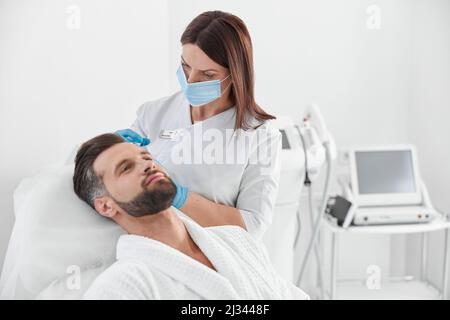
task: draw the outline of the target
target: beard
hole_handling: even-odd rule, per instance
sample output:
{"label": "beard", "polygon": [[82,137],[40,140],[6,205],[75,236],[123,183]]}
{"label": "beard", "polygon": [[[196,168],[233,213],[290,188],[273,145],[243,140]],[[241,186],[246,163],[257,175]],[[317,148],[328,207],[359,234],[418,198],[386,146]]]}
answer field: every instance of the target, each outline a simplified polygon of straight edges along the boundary
{"label": "beard", "polygon": [[[143,191],[130,201],[126,202],[121,202],[114,199],[117,204],[127,213],[135,217],[140,217],[148,215],[152,215],[162,211],[170,207],[176,194],[176,187],[172,180],[168,176],[164,174],[165,178],[158,181],[154,184],[150,190],[143,184]],[[161,171],[151,171],[148,176],[155,173]],[[148,179],[144,179],[145,182]]]}

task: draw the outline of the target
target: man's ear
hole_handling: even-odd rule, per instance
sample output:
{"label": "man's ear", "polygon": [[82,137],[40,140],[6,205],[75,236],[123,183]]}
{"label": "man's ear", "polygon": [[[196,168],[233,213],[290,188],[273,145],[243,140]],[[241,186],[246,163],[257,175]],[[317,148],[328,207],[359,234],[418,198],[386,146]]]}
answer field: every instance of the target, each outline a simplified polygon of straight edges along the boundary
{"label": "man's ear", "polygon": [[113,218],[117,213],[116,207],[114,202],[110,197],[104,196],[103,197],[99,197],[94,200],[94,206],[96,211],[104,217]]}

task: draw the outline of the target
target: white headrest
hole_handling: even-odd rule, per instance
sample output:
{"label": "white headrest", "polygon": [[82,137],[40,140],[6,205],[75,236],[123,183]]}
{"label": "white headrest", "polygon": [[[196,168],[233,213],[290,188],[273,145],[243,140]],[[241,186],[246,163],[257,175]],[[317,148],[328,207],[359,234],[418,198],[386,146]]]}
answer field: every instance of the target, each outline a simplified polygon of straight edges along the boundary
{"label": "white headrest", "polygon": [[[78,198],[74,192],[72,178],[74,165],[60,165],[45,169],[35,176],[31,178],[24,179],[16,190],[14,196],[14,201],[16,220],[10,242],[2,276],[1,298],[36,298],[38,294],[50,285],[60,284],[57,290],[58,296],[54,296],[46,290],[46,297],[57,298],[67,298],[80,297],[99,273],[115,261],[115,249],[118,237],[126,232],[112,221],[102,217],[89,206]],[[77,275],[77,270],[81,270],[81,288],[77,289],[73,277]],[[72,284],[67,286],[68,280]]]}

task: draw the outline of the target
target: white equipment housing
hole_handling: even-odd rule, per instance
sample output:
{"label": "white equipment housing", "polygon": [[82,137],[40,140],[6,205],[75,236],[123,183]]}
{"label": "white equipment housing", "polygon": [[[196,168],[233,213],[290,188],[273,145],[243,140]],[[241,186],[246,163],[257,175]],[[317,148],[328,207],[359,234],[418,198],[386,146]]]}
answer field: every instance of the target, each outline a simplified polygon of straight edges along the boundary
{"label": "white equipment housing", "polygon": [[392,146],[361,148],[352,148],[349,153],[351,172],[351,186],[344,188],[346,198],[353,202],[356,208],[346,220],[352,220],[355,225],[395,224],[410,223],[424,223],[433,220],[438,214],[432,204],[426,187],[420,176],[416,151],[413,145],[404,145],[400,146]]}
{"label": "white equipment housing", "polygon": [[301,123],[297,124],[289,117],[278,117],[273,126],[279,129],[282,135],[281,170],[278,194],[274,210],[272,224],[266,233],[263,240],[268,250],[272,263],[281,276],[290,282],[294,283],[294,251],[299,230],[298,220],[300,195],[305,184],[305,176],[307,171],[309,182],[314,181],[318,176],[323,165],[326,161],[327,149],[326,144],[332,160],[336,157],[336,149],[333,138],[327,129],[323,118],[317,105],[313,104],[307,107]]}
{"label": "white equipment housing", "polygon": [[293,283],[294,249],[294,243],[297,227],[297,216],[299,205],[300,196],[304,184],[305,172],[305,156],[300,136],[296,127],[292,119],[288,117],[278,117],[274,124],[280,131],[282,135],[282,148],[280,156],[280,163],[281,171],[280,176],[279,189],[273,214],[272,224],[266,232],[263,239],[269,254],[272,263],[280,275],[289,282]]}

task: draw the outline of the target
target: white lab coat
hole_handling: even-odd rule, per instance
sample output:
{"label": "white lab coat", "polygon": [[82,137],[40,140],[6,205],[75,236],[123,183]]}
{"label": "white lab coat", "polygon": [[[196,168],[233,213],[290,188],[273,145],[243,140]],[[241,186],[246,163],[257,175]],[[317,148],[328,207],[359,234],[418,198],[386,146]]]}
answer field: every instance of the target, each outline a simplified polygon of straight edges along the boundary
{"label": "white lab coat", "polygon": [[242,228],[235,226],[223,226],[204,228],[190,219],[182,218],[190,235],[194,241],[214,266],[217,272],[175,249],[158,241],[149,238],[133,235],[122,235],[117,244],[117,261],[100,275],[86,292],[83,299],[112,299],[116,300],[127,299],[209,299],[218,299],[222,300],[235,299],[309,299],[308,295],[298,288],[282,279],[273,268],[263,245],[252,237]]}
{"label": "white lab coat", "polygon": [[[145,103],[138,109],[136,122],[131,126],[133,130],[147,137],[152,141],[148,149],[166,169],[173,179],[190,190],[218,203],[234,207],[240,210],[248,231],[255,237],[261,239],[264,232],[272,221],[272,214],[278,189],[279,175],[279,155],[281,148],[281,135],[277,129],[273,128],[269,121],[254,130],[241,131],[232,135],[235,126],[236,112],[234,107],[201,122],[191,124],[190,107],[182,92],[178,92],[170,96],[154,101]],[[181,134],[173,139],[164,139],[160,137],[162,130],[179,130]],[[179,154],[191,154],[189,163],[184,157],[180,162]],[[220,147],[215,149],[211,141],[217,142]],[[261,161],[256,161],[262,155],[268,155]],[[262,163],[269,159],[268,163]]]}

